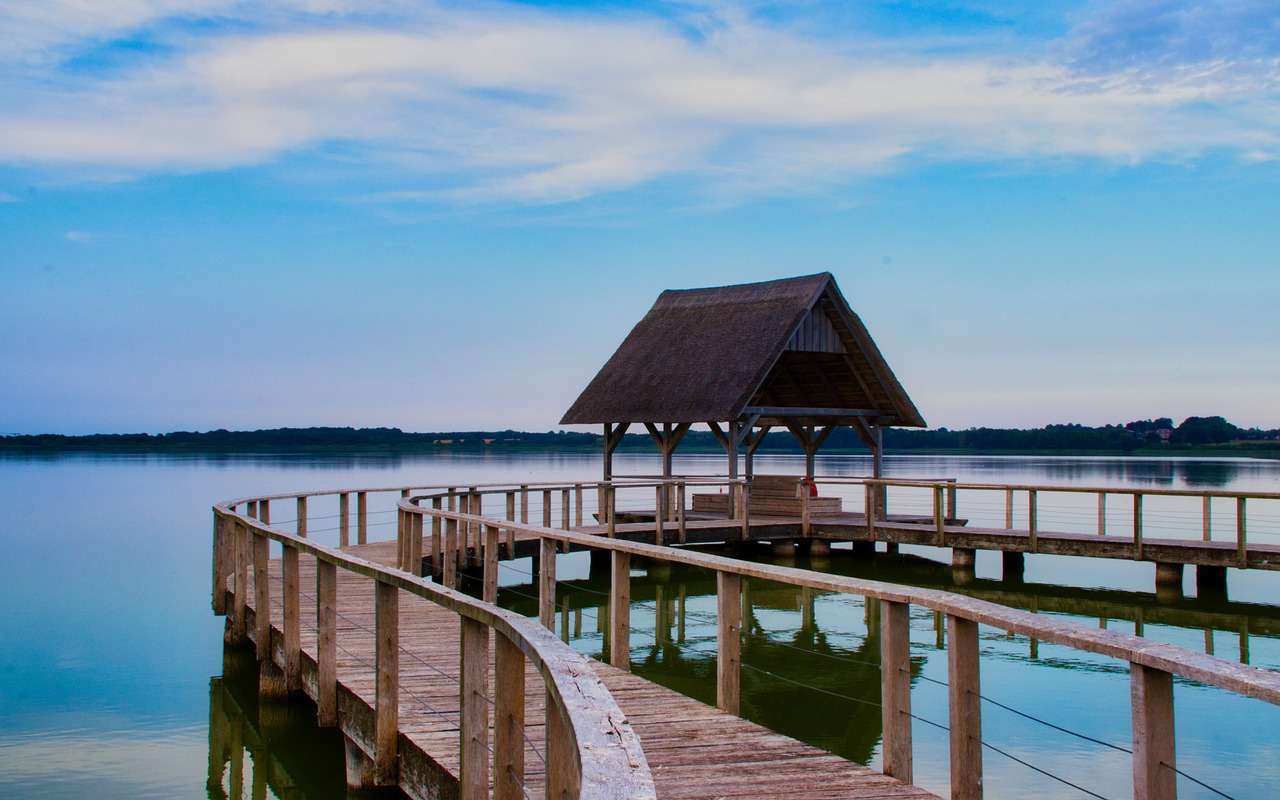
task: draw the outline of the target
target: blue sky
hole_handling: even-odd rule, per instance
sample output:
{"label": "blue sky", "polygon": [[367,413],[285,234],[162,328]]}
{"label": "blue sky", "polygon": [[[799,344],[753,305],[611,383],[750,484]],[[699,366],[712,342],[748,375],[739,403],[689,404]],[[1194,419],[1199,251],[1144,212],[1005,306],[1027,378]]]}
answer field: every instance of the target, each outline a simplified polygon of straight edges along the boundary
{"label": "blue sky", "polygon": [[1244,425],[1280,426],[1277,301],[1280,296],[1280,11],[1263,2],[1065,3],[439,3],[300,0],[262,6],[229,0],[135,0],[95,3],[0,4],[0,402],[0,432],[153,431],[322,424],[396,425],[413,431],[504,426],[547,430],[661,290],[832,270],[931,425],[966,427],[1221,413]]}

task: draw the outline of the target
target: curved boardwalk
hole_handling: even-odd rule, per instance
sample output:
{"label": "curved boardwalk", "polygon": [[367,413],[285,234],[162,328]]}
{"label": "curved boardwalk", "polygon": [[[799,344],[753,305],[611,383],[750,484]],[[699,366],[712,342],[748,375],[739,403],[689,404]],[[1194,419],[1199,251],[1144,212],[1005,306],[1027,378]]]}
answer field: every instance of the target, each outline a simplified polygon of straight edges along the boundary
{"label": "curved boardwalk", "polygon": [[[660,798],[794,798],[802,800],[825,798],[930,798],[932,794],[704,704],[622,670],[592,660],[591,665],[629,719],[640,739]],[[457,615],[431,602],[406,594],[399,604],[400,645],[400,746],[406,764],[416,761],[426,766],[404,770],[401,786],[416,796],[456,797],[459,766],[459,701],[460,629]],[[353,701],[374,706],[374,589],[366,578],[338,570],[338,681],[346,691],[341,704],[345,713]],[[540,796],[543,788],[543,682],[532,666],[526,668],[526,788],[530,797]],[[305,555],[300,559],[302,643],[304,658],[304,687],[311,693],[316,656],[315,560]],[[395,541],[348,547],[351,554],[388,565],[396,561]],[[282,618],[279,560],[271,561],[273,640],[282,635],[277,622]],[[491,661],[489,686],[494,686]],[[256,593],[249,591],[250,607]]]}

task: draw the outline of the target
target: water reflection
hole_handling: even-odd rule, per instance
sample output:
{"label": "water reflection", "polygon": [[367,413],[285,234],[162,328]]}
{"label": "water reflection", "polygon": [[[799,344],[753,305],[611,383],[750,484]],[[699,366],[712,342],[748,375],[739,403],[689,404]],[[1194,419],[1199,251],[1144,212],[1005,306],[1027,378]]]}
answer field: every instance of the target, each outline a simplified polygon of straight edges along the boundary
{"label": "water reflection", "polygon": [[348,797],[345,778],[344,749],[341,734],[335,729],[323,729],[316,726],[313,706],[305,702],[259,702],[257,664],[250,650],[227,649],[222,677],[211,678],[209,692],[209,766],[207,788],[209,800],[261,800],[269,796],[286,800],[303,797],[309,800],[340,800]]}

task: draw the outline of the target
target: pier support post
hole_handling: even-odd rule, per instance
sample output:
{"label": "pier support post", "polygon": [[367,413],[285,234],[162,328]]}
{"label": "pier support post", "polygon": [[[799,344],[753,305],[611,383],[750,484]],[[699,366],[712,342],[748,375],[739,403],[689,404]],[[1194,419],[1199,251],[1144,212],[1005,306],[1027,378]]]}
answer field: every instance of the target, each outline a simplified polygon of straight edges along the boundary
{"label": "pier support post", "polygon": [[737,716],[740,706],[740,635],[742,624],[741,577],[736,574],[717,571],[718,621],[717,646],[717,707]]}
{"label": "pier support post", "polygon": [[1023,583],[1025,572],[1025,556],[1023,553],[1014,551],[1003,551],[1001,555],[1002,557],[1002,577],[1004,581],[1012,583]]}
{"label": "pier support post", "polygon": [[266,701],[276,701],[288,699],[288,692],[284,672],[271,659],[258,662],[259,681],[258,686],[260,699]]}
{"label": "pier support post", "polygon": [[494,800],[521,800],[525,771],[523,732],[525,716],[525,658],[519,647],[503,635],[495,633],[494,742]]}
{"label": "pier support post", "polygon": [[489,797],[488,704],[487,686],[489,631],[485,624],[466,617],[461,617],[460,727],[460,800],[484,800]]}
{"label": "pier support post", "polygon": [[611,574],[611,585],[609,603],[610,631],[610,665],[616,668],[630,671],[630,648],[629,643],[630,623],[630,554],[619,551],[612,551]]}
{"label": "pier support post", "polygon": [[317,666],[317,724],[322,727],[332,727],[338,725],[336,647],[337,580],[336,567],[333,563],[318,560],[316,568]]}
{"label": "pier support post", "polygon": [[981,737],[978,624],[949,614],[947,618],[948,688],[949,699],[951,796],[954,800],[981,800],[983,793],[983,771]]}
{"label": "pier support post", "polygon": [[830,555],[830,543],[824,540],[814,539],[809,542],[809,555],[812,557],[824,557]]}
{"label": "pier support post", "polygon": [[1172,674],[1131,662],[1131,696],[1133,751],[1133,797],[1137,800],[1175,800],[1176,791],[1173,689]]}
{"label": "pier support post", "polygon": [[1157,598],[1163,601],[1176,600],[1182,598],[1183,570],[1183,565],[1178,563],[1157,563],[1155,581]]}
{"label": "pier support post", "polygon": [[397,754],[399,683],[398,605],[399,591],[394,585],[375,580],[375,733],[374,780],[377,785],[392,785],[397,782],[398,762]]}
{"label": "pier support post", "polygon": [[355,742],[348,737],[344,736],[345,769],[347,788],[356,792],[371,789],[376,785],[373,762]]}
{"label": "pier support post", "polygon": [[882,749],[883,772],[908,784],[912,782],[912,725],[910,696],[911,680],[909,644],[909,605],[904,603],[886,601],[881,604],[881,669],[882,685],[881,692],[883,745]]}
{"label": "pier support post", "polygon": [[287,544],[282,548],[282,605],[283,617],[282,621],[284,660],[284,672],[286,692],[302,691],[302,667],[300,605],[299,550]]}
{"label": "pier support post", "polygon": [[772,541],[771,546],[772,553],[774,557],[785,558],[790,558],[796,556],[796,544],[795,540],[787,539],[781,539]]}
{"label": "pier support post", "polygon": [[1228,599],[1227,580],[1227,567],[1203,565],[1197,565],[1196,570],[1196,582],[1197,594],[1200,599],[1211,599],[1224,602]]}
{"label": "pier support post", "polygon": [[538,576],[539,620],[543,626],[554,632],[555,629],[556,571],[556,541],[548,538],[540,538],[539,543],[540,554]]}
{"label": "pier support post", "polygon": [[959,585],[964,585],[972,582],[975,576],[976,550],[969,548],[952,548],[952,572],[954,581]]}

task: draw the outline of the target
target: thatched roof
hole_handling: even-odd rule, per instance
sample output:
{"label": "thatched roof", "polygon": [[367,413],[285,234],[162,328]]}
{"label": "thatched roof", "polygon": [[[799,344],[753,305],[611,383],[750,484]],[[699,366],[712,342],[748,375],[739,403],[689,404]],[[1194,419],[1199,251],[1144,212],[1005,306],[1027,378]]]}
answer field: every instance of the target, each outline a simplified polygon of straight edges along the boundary
{"label": "thatched roof", "polygon": [[849,424],[860,420],[885,425],[922,427],[926,424],[894,375],[858,317],[851,311],[830,272],[759,283],[697,289],[664,291],[562,418],[561,424],[620,422],[692,422],[729,421],[759,413],[758,424]]}

